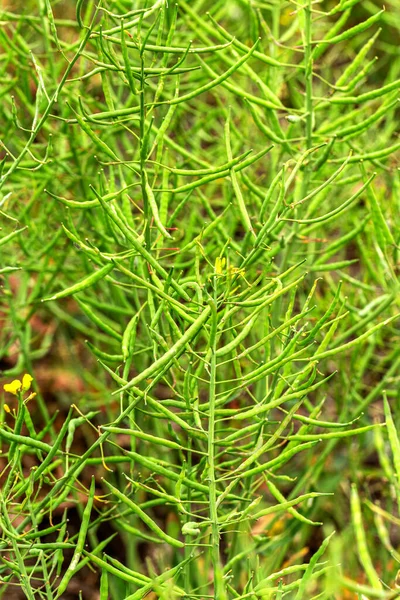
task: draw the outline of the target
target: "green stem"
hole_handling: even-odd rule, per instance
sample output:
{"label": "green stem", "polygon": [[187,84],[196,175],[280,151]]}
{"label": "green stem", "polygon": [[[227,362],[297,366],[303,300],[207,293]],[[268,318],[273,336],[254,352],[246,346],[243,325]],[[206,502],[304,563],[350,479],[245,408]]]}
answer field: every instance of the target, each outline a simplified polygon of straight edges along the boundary
{"label": "green stem", "polygon": [[216,376],[217,364],[216,362],[217,330],[216,280],[214,278],[214,298],[210,303],[212,311],[212,325],[210,335],[210,349],[211,353],[210,364],[209,403],[208,436],[208,470],[209,492],[209,511],[211,526],[211,558],[214,575],[214,600],[224,600],[226,596],[223,583],[223,573],[220,561],[220,537],[218,521],[217,498],[215,467],[215,421],[216,399]]}
{"label": "green stem", "polygon": [[313,122],[314,118],[313,113],[313,99],[312,95],[313,91],[313,76],[312,53],[312,23],[311,0],[308,0],[308,4],[304,7],[305,17],[305,72],[306,94],[305,102],[306,118],[306,139],[307,149],[311,148],[313,143],[312,138]]}

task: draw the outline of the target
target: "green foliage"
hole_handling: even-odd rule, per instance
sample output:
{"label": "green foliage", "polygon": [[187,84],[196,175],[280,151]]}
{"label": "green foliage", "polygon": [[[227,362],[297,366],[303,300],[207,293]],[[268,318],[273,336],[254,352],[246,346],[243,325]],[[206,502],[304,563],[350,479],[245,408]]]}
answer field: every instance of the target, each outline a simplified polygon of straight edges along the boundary
{"label": "green foliage", "polygon": [[[2,137],[0,197],[3,299],[0,353],[6,383],[28,371],[35,377],[33,394],[17,382],[5,388],[0,430],[2,470],[0,514],[0,598],[17,583],[27,598],[53,600],[78,587],[88,566],[97,572],[100,600],[173,599],[390,598],[398,597],[396,577],[400,555],[392,530],[400,524],[400,444],[398,436],[399,186],[396,158],[400,145],[396,136],[400,80],[398,0],[391,0],[383,11],[371,1],[305,2],[230,0],[129,3],[125,0],[58,2],[17,2],[2,14],[0,81]],[[60,361],[82,384],[65,390],[56,381],[49,394],[39,372],[53,372]],[[74,530],[67,518],[73,508],[80,526]]]}

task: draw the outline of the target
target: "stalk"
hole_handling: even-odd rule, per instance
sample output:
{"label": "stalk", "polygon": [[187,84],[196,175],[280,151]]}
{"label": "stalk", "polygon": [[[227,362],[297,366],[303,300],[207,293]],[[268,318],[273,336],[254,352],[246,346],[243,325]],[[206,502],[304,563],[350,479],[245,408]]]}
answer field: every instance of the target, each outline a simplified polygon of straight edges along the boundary
{"label": "stalk", "polygon": [[207,448],[208,458],[209,503],[209,516],[211,524],[211,558],[214,576],[214,600],[224,600],[226,596],[223,579],[223,572],[220,559],[220,536],[218,520],[216,475],[215,452],[216,401],[217,345],[217,315],[216,292],[216,278],[214,278],[214,298],[210,301],[212,324],[210,335],[210,349],[211,353],[210,360],[209,401],[208,432]]}
{"label": "stalk", "polygon": [[312,13],[311,9],[312,5],[312,1],[308,0],[307,4],[304,8],[305,18],[305,72],[306,94],[305,100],[306,120],[306,143],[307,149],[311,148],[313,144],[312,136],[314,119],[313,110],[313,75],[312,71],[313,67],[312,54]]}

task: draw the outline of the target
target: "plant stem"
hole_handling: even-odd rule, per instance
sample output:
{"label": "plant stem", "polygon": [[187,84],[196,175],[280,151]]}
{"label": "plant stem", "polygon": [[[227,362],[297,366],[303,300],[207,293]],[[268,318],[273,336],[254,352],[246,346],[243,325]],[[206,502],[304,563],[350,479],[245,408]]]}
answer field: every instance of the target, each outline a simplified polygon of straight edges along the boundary
{"label": "plant stem", "polygon": [[313,101],[312,97],[313,89],[313,75],[312,71],[313,67],[312,56],[312,23],[311,0],[308,0],[308,4],[304,7],[305,19],[305,73],[306,95],[305,101],[306,119],[306,144],[308,149],[312,147],[313,141],[312,139],[313,123],[314,118],[313,113]]}
{"label": "plant stem", "polygon": [[223,583],[223,574],[220,559],[220,536],[218,522],[216,481],[215,470],[215,427],[216,381],[216,372],[217,368],[216,359],[216,349],[217,337],[216,333],[217,323],[216,288],[217,283],[214,277],[214,299],[210,302],[212,310],[212,325],[210,335],[210,348],[211,352],[210,363],[209,406],[208,431],[208,470],[209,492],[209,513],[211,525],[211,555],[214,577],[214,600],[224,600],[226,596]]}

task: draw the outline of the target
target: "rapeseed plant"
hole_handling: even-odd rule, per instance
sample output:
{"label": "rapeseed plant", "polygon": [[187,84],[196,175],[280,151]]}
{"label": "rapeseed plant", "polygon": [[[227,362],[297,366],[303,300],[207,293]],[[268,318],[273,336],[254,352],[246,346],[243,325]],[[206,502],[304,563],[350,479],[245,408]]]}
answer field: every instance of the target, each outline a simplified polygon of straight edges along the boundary
{"label": "rapeseed plant", "polygon": [[[398,435],[399,198],[397,121],[400,68],[398,57],[398,0],[391,0],[384,11],[372,1],[293,2],[224,0],[130,2],[16,2],[1,15],[2,152],[0,166],[1,249],[8,249],[0,269],[3,284],[0,341],[4,393],[18,397],[17,410],[3,402],[0,428],[2,476],[0,499],[0,596],[7,598],[16,585],[29,600],[76,597],[121,600],[222,599],[397,598],[400,450]],[[94,586],[85,584],[94,571]]]}

